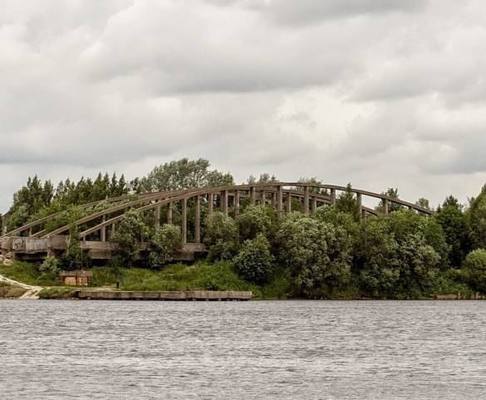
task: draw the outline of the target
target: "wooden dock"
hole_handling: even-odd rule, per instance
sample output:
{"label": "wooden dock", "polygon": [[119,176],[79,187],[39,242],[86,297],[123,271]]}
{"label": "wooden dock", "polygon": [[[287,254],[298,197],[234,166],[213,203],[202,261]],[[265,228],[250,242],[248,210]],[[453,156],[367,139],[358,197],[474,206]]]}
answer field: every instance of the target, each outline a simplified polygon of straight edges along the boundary
{"label": "wooden dock", "polygon": [[188,291],[116,291],[82,290],[76,291],[76,298],[87,300],[140,300],[163,301],[247,301],[252,299],[252,291],[206,291],[202,290]]}

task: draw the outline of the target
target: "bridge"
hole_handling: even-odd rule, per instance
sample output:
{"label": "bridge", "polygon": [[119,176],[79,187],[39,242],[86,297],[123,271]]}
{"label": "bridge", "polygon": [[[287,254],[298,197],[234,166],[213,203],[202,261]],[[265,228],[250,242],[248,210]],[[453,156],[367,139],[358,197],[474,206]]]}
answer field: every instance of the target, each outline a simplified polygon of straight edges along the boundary
{"label": "bridge", "polygon": [[218,187],[210,187],[171,191],[151,192],[134,195],[126,195],[86,204],[79,207],[83,215],[73,223],[54,225],[57,220],[62,221],[62,211],[34,221],[5,233],[0,238],[0,249],[3,255],[25,259],[41,259],[48,255],[61,255],[68,248],[70,228],[74,225],[78,230],[82,248],[93,260],[109,260],[116,249],[116,245],[111,239],[124,215],[130,210],[137,210],[157,228],[163,223],[180,225],[182,242],[181,250],[176,258],[180,260],[192,260],[195,254],[204,252],[203,235],[205,217],[217,210],[236,218],[246,204],[260,204],[273,207],[279,216],[297,210],[307,215],[313,215],[318,207],[335,204],[340,193],[349,191],[355,200],[362,218],[379,215],[376,209],[366,205],[371,202],[382,201],[382,214],[388,214],[392,203],[426,215],[433,214],[430,210],[409,202],[382,194],[338,185],[295,182],[274,182],[261,184],[248,184]]}

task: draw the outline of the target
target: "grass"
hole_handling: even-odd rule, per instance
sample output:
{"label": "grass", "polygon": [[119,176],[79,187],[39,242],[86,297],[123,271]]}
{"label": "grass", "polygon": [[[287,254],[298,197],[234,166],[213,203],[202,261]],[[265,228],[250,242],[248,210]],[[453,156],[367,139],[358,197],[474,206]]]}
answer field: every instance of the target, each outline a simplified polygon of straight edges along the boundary
{"label": "grass", "polygon": [[0,274],[1,274],[11,279],[25,283],[30,285],[47,286],[56,286],[61,285],[56,276],[45,274],[40,273],[36,264],[25,262],[15,261],[12,266],[7,266],[0,264]]}
{"label": "grass", "polygon": [[[289,278],[284,275],[278,275],[268,284],[264,286],[258,286],[247,282],[239,277],[228,262],[209,263],[205,262],[200,262],[193,265],[187,265],[179,264],[169,265],[160,270],[154,270],[139,268],[121,268],[117,270],[110,267],[95,267],[91,269],[93,276],[92,287],[115,287],[118,281],[120,290],[152,291],[189,290],[219,290],[252,291],[255,298],[278,299],[286,298],[289,291]],[[64,298],[72,289],[68,287],[63,287],[60,281],[54,276],[40,273],[36,264],[16,261],[12,266],[6,266],[0,265],[0,274],[10,278],[30,285],[45,286],[50,286],[39,293],[41,298]]]}
{"label": "grass", "polygon": [[[119,270],[118,277],[121,290],[136,290],[157,291],[180,290],[239,290],[243,291],[248,290],[252,291],[257,298],[268,297],[280,298],[284,296],[281,289],[286,287],[282,280],[276,280],[264,288],[249,283],[240,278],[234,271],[231,264],[223,262],[212,264],[202,262],[191,266],[179,264],[170,265],[160,270],[153,270],[138,268],[123,268]],[[116,284],[117,278],[113,270],[107,267],[93,268],[93,283],[97,286],[112,286]]]}

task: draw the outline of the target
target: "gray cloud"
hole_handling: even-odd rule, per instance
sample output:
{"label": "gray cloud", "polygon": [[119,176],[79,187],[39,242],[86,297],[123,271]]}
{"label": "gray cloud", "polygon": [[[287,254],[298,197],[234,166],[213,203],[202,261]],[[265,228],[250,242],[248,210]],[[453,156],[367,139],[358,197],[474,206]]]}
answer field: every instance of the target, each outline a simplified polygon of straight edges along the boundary
{"label": "gray cloud", "polygon": [[135,177],[156,164],[181,156],[207,157],[219,168],[232,171],[239,180],[266,171],[290,180],[309,175],[337,183],[349,183],[379,191],[389,186],[401,186],[403,195],[412,199],[424,195],[436,203],[452,191],[463,199],[474,194],[486,179],[486,164],[483,153],[486,146],[486,32],[486,8],[481,0],[469,0],[460,4],[452,0],[408,1],[362,0],[348,1],[274,0],[262,1],[174,0],[40,1],[24,2],[0,0],[0,174],[0,210],[7,209],[13,190],[34,173],[53,179],[93,174],[98,170],[116,170]]}

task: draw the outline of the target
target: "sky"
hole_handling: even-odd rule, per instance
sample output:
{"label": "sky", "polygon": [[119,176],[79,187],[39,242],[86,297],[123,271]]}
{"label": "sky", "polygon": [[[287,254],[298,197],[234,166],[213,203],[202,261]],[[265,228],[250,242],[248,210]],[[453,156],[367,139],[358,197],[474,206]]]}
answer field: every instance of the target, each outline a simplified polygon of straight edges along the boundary
{"label": "sky", "polygon": [[144,175],[156,165],[184,157],[209,159],[215,168],[233,173],[238,183],[266,171],[284,181],[294,181],[302,177],[314,177],[326,183],[343,184],[378,192],[397,186],[402,199],[412,201],[425,196],[435,206],[451,193],[466,203],[486,182],[486,3],[481,0],[298,0],[45,0],[0,0],[0,212],[8,210],[14,192],[32,175],[56,181],[69,177],[94,176],[100,171],[124,173],[128,178]]}

